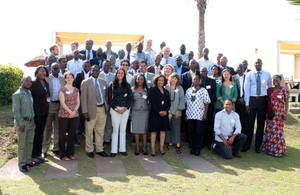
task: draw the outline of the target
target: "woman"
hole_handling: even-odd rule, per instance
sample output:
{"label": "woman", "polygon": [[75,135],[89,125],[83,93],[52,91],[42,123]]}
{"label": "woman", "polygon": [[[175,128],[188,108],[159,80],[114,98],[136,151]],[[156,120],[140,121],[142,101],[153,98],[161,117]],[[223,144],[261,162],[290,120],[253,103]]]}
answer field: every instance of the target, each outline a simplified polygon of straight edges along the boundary
{"label": "woman", "polygon": [[288,104],[289,95],[289,91],[285,88],[279,85],[282,79],[280,75],[274,75],[273,78],[273,83],[274,87],[267,89],[268,95],[268,109],[266,121],[266,127],[264,135],[264,139],[262,147],[262,150],[269,154],[273,156],[284,156],[286,152],[286,147],[284,135],[284,122],[288,116],[289,102]]}
{"label": "woman", "polygon": [[185,105],[184,94],[183,88],[180,85],[180,81],[179,76],[177,73],[173,73],[169,76],[168,85],[167,84],[165,88],[169,91],[170,96],[171,106],[169,111],[169,115],[171,114],[170,118],[171,131],[167,131],[166,134],[166,143],[168,143],[167,147],[168,151],[172,146],[172,144],[176,144],[176,151],[179,155],[181,152],[180,142],[181,138],[180,136],[181,124],[181,111],[185,109]]}
{"label": "woman", "polygon": [[199,156],[200,154],[200,149],[202,145],[204,136],[204,131],[205,125],[204,121],[208,118],[207,117],[208,108],[210,101],[209,95],[206,89],[202,87],[200,87],[201,81],[198,75],[197,75],[193,77],[192,86],[186,92],[185,96],[186,106],[187,104],[186,113],[188,129],[187,134],[188,134],[189,146],[191,150],[190,153],[192,155]]}
{"label": "woman", "polygon": [[[64,161],[73,160],[75,159],[74,154],[74,148],[75,136],[76,128],[78,120],[78,109],[80,105],[79,90],[75,87],[73,87],[74,78],[74,74],[68,70],[64,75],[65,81],[66,81],[66,85],[60,89],[59,94],[60,103],[60,107],[58,116],[59,126],[59,151],[60,159]],[[66,138],[66,133],[68,133],[68,138]],[[66,144],[66,139],[67,141],[67,147]]]}
{"label": "woman", "polygon": [[131,111],[131,117],[132,125],[131,132],[134,133],[135,137],[136,146],[135,155],[139,155],[140,151],[139,140],[141,134],[142,136],[143,143],[143,147],[142,151],[144,155],[148,155],[147,150],[147,144],[146,146],[147,140],[148,122],[149,112],[150,106],[149,106],[147,98],[148,94],[148,90],[147,83],[145,78],[143,74],[138,74],[135,80],[134,87],[132,87],[133,99],[133,103]]}
{"label": "woman", "polygon": [[43,133],[45,128],[47,118],[49,110],[50,95],[49,86],[45,79],[45,77],[49,77],[49,73],[45,66],[39,66],[36,70],[34,74],[36,78],[32,83],[30,90],[32,94],[33,100],[33,104],[35,116],[34,119],[36,125],[33,143],[32,158],[33,162],[37,163],[38,164],[45,162],[45,159],[41,156],[42,150]]}
{"label": "woman", "polygon": [[221,68],[219,66],[215,65],[214,64],[211,68],[212,74],[212,76],[208,76],[211,78],[215,80],[216,80],[217,83],[221,82]]}
{"label": "woman", "polygon": [[[115,80],[109,85],[108,92],[108,101],[111,107],[110,112],[112,120],[113,131],[112,136],[111,148],[111,152],[110,157],[115,157],[118,152],[118,142],[119,128],[120,130],[120,136],[119,138],[120,142],[119,147],[119,151],[123,156],[127,156],[126,149],[126,130],[127,122],[131,105],[132,105],[133,99],[131,88],[129,84],[126,80],[126,72],[123,68],[119,68],[116,73]],[[121,67],[125,65],[121,62]]]}
{"label": "woman", "polygon": [[[228,69],[224,69],[222,72],[222,79],[220,83],[217,83],[216,96],[217,100],[215,106],[216,112],[223,110],[224,101],[228,99],[232,100],[232,102],[236,102],[237,96],[237,88],[236,83],[232,81],[232,77],[230,72]],[[234,104],[233,106],[233,111],[234,109]]]}
{"label": "woman", "polygon": [[175,71],[173,66],[170,64],[166,64],[163,68],[161,72],[162,75],[165,76],[165,77],[167,80],[168,81],[169,76]]}
{"label": "woman", "polygon": [[166,131],[170,131],[170,125],[168,117],[168,109],[169,111],[171,105],[169,93],[164,87],[167,83],[166,78],[162,75],[156,75],[153,80],[154,87],[151,87],[148,93],[148,99],[151,107],[150,108],[149,119],[148,124],[149,122],[149,130],[151,133],[151,155],[156,158],[155,148],[155,144],[157,132],[161,133],[160,134],[160,145],[159,150],[162,156],[163,155],[165,154],[164,150],[165,134]]}

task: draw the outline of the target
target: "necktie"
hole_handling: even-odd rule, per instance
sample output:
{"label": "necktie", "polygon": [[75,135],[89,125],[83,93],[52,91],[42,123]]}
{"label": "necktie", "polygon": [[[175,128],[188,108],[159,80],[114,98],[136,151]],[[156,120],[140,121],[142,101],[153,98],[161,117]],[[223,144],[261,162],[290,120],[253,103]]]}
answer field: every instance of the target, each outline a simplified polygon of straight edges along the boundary
{"label": "necktie", "polygon": [[168,64],[168,58],[166,61],[166,64]]}
{"label": "necktie", "polygon": [[94,84],[95,88],[96,96],[97,101],[99,104],[103,102],[102,101],[99,87],[97,80],[97,78],[95,78],[95,86]]}
{"label": "necktie", "polygon": [[130,53],[128,51],[127,59],[130,61]]}
{"label": "necktie", "polygon": [[261,94],[261,82],[260,75],[260,71],[257,72],[256,83],[256,90],[257,96],[260,96]]}
{"label": "necktie", "polygon": [[159,67],[156,67],[156,74],[155,72],[156,75],[159,74]]}
{"label": "necktie", "polygon": [[90,50],[87,50],[88,54],[87,56],[87,60],[90,60]]}

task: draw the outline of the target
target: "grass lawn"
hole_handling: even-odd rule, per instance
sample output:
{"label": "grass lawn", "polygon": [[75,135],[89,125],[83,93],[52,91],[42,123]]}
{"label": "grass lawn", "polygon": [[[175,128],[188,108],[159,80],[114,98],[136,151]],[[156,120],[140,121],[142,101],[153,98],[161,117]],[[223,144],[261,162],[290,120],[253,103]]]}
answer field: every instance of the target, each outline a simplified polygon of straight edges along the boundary
{"label": "grass lawn", "polygon": [[[97,177],[95,161],[86,157],[83,144],[75,150],[75,154],[81,158],[78,161],[78,177],[75,179],[53,179],[49,180],[45,179],[45,174],[50,165],[44,164],[38,167],[32,168],[25,178],[18,180],[0,180],[0,194],[87,194],[98,194],[102,193],[109,194],[252,194],[300,194],[300,137],[299,133],[300,125],[300,121],[290,114],[285,127],[285,134],[287,146],[287,153],[285,157],[278,158],[269,156],[264,153],[256,154],[253,148],[246,153],[242,153],[243,159],[234,158],[230,160],[226,160],[217,155],[213,155],[208,149],[203,149],[200,156],[224,170],[224,173],[199,173],[194,171],[175,155],[175,150],[167,151],[167,155],[161,157],[179,174],[152,176],[148,176],[146,172],[141,166],[134,154],[134,146],[130,143],[127,144],[127,151],[129,155],[126,157],[121,157],[128,176],[124,177],[108,178]],[[1,146],[0,167],[9,158],[15,155],[16,150],[15,143],[9,144],[6,142],[15,141],[15,137],[13,134],[12,121],[11,106],[0,107],[0,120]],[[186,143],[183,143],[183,152],[188,153],[189,151]],[[2,145],[7,144],[8,149]],[[109,148],[104,149],[109,153]],[[53,158],[50,155],[49,160]]]}

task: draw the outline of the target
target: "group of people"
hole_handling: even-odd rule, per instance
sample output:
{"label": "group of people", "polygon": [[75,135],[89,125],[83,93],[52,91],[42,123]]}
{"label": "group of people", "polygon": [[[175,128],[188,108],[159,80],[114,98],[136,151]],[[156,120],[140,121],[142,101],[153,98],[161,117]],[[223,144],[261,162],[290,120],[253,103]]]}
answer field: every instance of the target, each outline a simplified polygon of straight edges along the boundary
{"label": "group of people", "polygon": [[[137,52],[133,52],[131,43],[126,44],[126,52],[121,49],[116,53],[111,50],[112,43],[107,40],[105,52],[101,47],[96,51],[92,49],[94,41],[87,39],[84,50],[79,51],[77,41],[71,44],[72,53],[58,57],[58,45],[53,45],[50,49],[51,54],[46,59],[47,66],[39,66],[35,72],[36,78],[33,82],[29,76],[23,76],[20,89],[13,94],[13,110],[15,117],[15,124],[19,140],[18,145],[19,169],[23,172],[27,172],[29,167],[36,166],[47,161],[46,156],[50,147],[52,130],[53,134],[52,152],[65,161],[76,159],[74,152],[74,146],[77,142],[76,135],[85,134],[85,149],[88,157],[93,158],[95,153],[103,157],[114,157],[119,153],[127,157],[126,146],[126,133],[129,129],[134,135],[136,145],[135,150],[135,155],[148,155],[146,139],[150,138],[151,146],[151,156],[156,157],[156,140],[159,139],[159,153],[165,156],[165,149],[170,150],[174,147],[176,153],[181,154],[181,132],[186,132],[191,155],[199,156],[201,148],[205,147],[228,159],[233,156],[240,157],[239,151],[245,152],[250,149],[254,130],[254,124],[257,117],[257,126],[255,142],[255,151],[259,153],[263,151],[274,156],[284,156],[286,148],[283,132],[284,122],[287,118],[289,93],[287,89],[280,85],[281,76],[277,75],[273,76],[273,88],[271,74],[262,69],[262,59],[256,59],[254,66],[255,70],[250,71],[246,59],[235,68],[227,66],[227,57],[218,53],[216,63],[208,57],[209,53],[209,48],[203,48],[203,58],[195,61],[193,51],[187,53],[184,43],[180,47],[180,53],[173,58],[169,47],[162,41],[160,54],[152,50],[152,40],[147,40],[145,51],[142,43],[137,43]],[[110,156],[103,149],[104,145],[110,145],[111,149]],[[140,147],[140,137],[142,137],[142,147]]]}

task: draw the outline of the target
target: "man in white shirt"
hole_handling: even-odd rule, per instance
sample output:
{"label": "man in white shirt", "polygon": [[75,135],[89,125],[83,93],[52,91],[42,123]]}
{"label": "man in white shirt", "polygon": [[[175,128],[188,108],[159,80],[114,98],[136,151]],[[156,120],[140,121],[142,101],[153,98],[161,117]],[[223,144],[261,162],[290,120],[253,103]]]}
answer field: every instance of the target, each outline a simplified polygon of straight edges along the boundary
{"label": "man in white shirt", "polygon": [[125,51],[122,49],[121,48],[118,52],[118,57],[120,57],[116,60],[115,67],[118,68],[120,67],[120,63],[122,59],[123,60],[125,56]]}
{"label": "man in white shirt", "polygon": [[171,57],[170,56],[170,48],[165,46],[162,50],[163,54],[163,58],[161,59],[161,63],[159,63],[163,66],[167,64],[171,64],[174,68],[176,67],[176,63],[175,58]]}
{"label": "man in white shirt", "polygon": [[[233,102],[230,100],[225,100],[224,105],[224,109],[216,114],[215,117],[214,129],[215,133],[215,141],[212,145],[212,151],[217,153],[227,159],[229,159],[233,156],[240,158],[241,158],[241,156],[238,152],[247,138],[247,136],[246,135],[241,133],[241,126],[238,114],[232,110],[233,106]],[[231,148],[232,145],[232,150]]]}
{"label": "man in white shirt", "polygon": [[208,72],[208,76],[211,76],[212,75],[211,68],[215,63],[214,64],[213,60],[209,59],[208,54],[209,54],[209,50],[208,48],[204,48],[202,52],[203,53],[203,57],[202,58],[198,60],[199,68],[201,69],[203,67],[207,68]]}
{"label": "man in white shirt", "polygon": [[112,42],[111,41],[107,41],[105,47],[106,45],[106,49],[107,48],[105,52],[107,59],[110,59],[110,57],[112,54],[115,58],[116,60],[118,58],[118,54],[114,52],[111,50],[112,44]]}
{"label": "man in white shirt", "polygon": [[[157,52],[152,49],[152,42],[154,42],[150,39],[146,41],[146,49],[142,51],[144,52],[150,56],[152,60],[152,62],[154,62],[154,58],[157,53]],[[153,65],[151,64],[153,63],[149,64],[149,65]]]}
{"label": "man in white shirt", "polygon": [[72,72],[74,75],[74,79],[76,79],[77,74],[81,72],[83,69],[83,62],[80,58],[80,54],[78,50],[76,50],[72,53],[74,54],[74,58],[72,60],[68,61],[67,66],[67,70]]}

